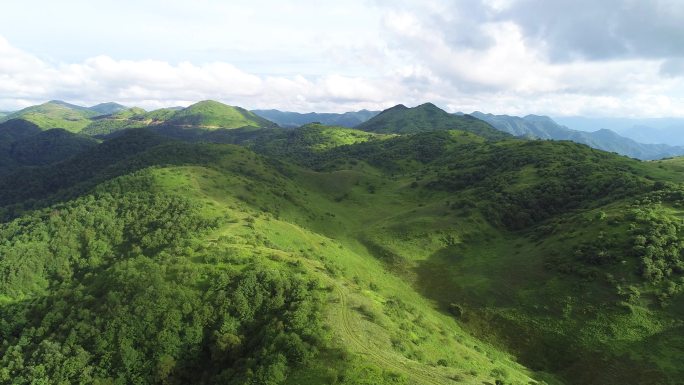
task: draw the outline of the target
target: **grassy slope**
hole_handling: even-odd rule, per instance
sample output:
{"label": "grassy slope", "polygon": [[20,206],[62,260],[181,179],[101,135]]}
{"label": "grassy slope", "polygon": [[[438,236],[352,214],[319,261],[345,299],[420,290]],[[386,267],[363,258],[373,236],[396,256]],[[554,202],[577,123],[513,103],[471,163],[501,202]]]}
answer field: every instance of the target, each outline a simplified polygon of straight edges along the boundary
{"label": "grassy slope", "polygon": [[[437,300],[446,312],[454,302],[467,310],[462,320],[469,330],[515,353],[525,364],[537,369],[556,372],[572,383],[625,383],[637,379],[641,384],[671,381],[681,376],[682,368],[672,360],[684,346],[681,336],[681,300],[672,300],[664,309],[658,302],[663,292],[639,278],[638,260],[631,255],[627,228],[634,224],[625,213],[633,210],[635,198],[621,198],[617,195],[604,203],[579,210],[574,208],[549,223],[543,219],[536,225],[512,233],[490,225],[482,216],[482,209],[489,205],[487,192],[465,187],[455,195],[430,189],[421,189],[418,202],[405,206],[407,199],[387,199],[384,205],[391,205],[392,214],[383,218],[381,202],[372,209],[349,213],[357,218],[369,213],[379,214],[382,219],[361,224],[362,235],[378,254],[400,271],[408,271],[409,279],[416,273],[415,284],[426,296]],[[497,151],[499,162],[514,164],[498,179],[497,184],[504,183],[503,194],[524,191],[545,181],[550,158],[537,165],[518,165]],[[673,172],[671,168],[656,169],[656,164],[641,163],[618,157],[609,156],[598,163],[605,166],[613,162],[613,170],[600,170],[587,181],[603,175],[619,175],[629,169],[639,179]],[[597,266],[578,264],[573,257],[585,242],[596,242],[623,259]],[[641,204],[637,207],[653,207],[657,215],[679,221],[683,213],[676,205],[663,210],[660,203]],[[631,284],[637,286],[646,300],[635,304],[624,304],[624,296],[619,292]],[[438,168],[434,175],[417,173],[415,179],[426,179],[418,185],[428,185],[448,176]],[[539,147],[541,159],[562,144],[531,144]],[[479,204],[471,207],[453,199],[461,196]],[[497,144],[497,147],[526,146],[523,141]],[[569,272],[548,267],[560,263],[573,267]],[[598,222],[593,219],[602,211],[608,217]],[[459,170],[468,165],[455,162],[450,167]],[[591,150],[568,144],[581,152],[591,154]],[[673,286],[674,298],[678,298],[679,286]],[[472,157],[474,163],[483,163],[485,159]],[[405,178],[403,184],[412,183],[413,178]],[[677,167],[681,161],[669,161]],[[526,157],[534,158],[534,151]]]}
{"label": "grassy slope", "polygon": [[[319,231],[352,240],[386,263],[386,268],[410,282],[424,295],[436,300],[447,313],[455,303],[468,314],[460,319],[469,331],[515,353],[525,365],[555,373],[571,383],[625,383],[636,379],[641,383],[670,382],[682,376],[682,368],[672,360],[684,346],[681,336],[682,287],[678,273],[656,284],[642,278],[643,263],[633,249],[636,228],[647,233],[659,223],[635,219],[639,209],[660,220],[681,223],[682,203],[676,192],[650,193],[653,188],[669,190],[665,185],[652,184],[651,179],[682,182],[681,158],[659,162],[639,162],[570,143],[509,141],[474,147],[478,140],[455,132],[448,134],[432,134],[338,148],[309,162],[319,169],[339,170],[334,178],[317,178],[316,184],[326,189],[342,211],[331,211],[337,220],[321,222]],[[352,177],[355,167],[365,176],[350,187],[343,182]],[[627,301],[634,289],[642,295],[640,300]],[[364,160],[386,171],[376,171],[363,165]]]}
{"label": "grassy slope", "polygon": [[38,106],[34,106],[12,113],[0,119],[5,120],[19,118],[29,121],[37,125],[43,129],[62,128],[72,132],[78,132],[91,123],[89,119],[98,113],[81,107],[69,105],[65,103],[52,101]]}
{"label": "grassy slope", "polygon": [[[351,224],[346,220],[335,220],[340,205],[331,197],[316,191],[319,178],[330,180],[339,179],[337,174],[302,174],[294,180],[308,181],[313,190],[304,190],[254,159],[234,160],[230,163],[241,165],[252,177],[245,181],[242,177],[197,167],[162,170],[167,184],[186,194],[192,186],[214,213],[224,209],[229,217],[249,220],[249,227],[231,225],[220,229],[210,236],[220,239],[260,238],[269,245],[256,253],[276,255],[276,261],[302,264],[308,271],[331,288],[326,321],[333,334],[332,346],[347,350],[351,356],[342,362],[335,358],[317,363],[291,378],[291,383],[316,383],[333,381],[338,370],[348,376],[368,370],[375,371],[383,378],[397,374],[401,382],[433,384],[450,383],[450,378],[456,378],[468,383],[476,383],[493,378],[491,373],[507,373],[510,379],[527,382],[529,374],[504,354],[470,337],[449,317],[439,313],[408,284],[400,277],[387,273],[382,263],[376,261],[359,242],[339,231],[333,239],[314,230],[320,227],[332,232],[331,222],[341,225]],[[353,183],[356,178],[368,178],[361,173],[346,180]],[[262,178],[270,183],[254,182]]]}
{"label": "grassy slope", "polygon": [[[204,146],[204,152],[214,154],[209,167],[193,166],[155,168],[147,171],[155,179],[155,190],[159,193],[178,195],[201,204],[203,216],[219,221],[219,227],[196,241],[219,259],[195,261],[198,271],[207,268],[238,268],[242,265],[255,263],[288,274],[293,265],[302,274],[316,279],[328,288],[328,301],[325,307],[325,323],[330,331],[329,341],[319,358],[293,374],[288,381],[293,384],[346,383],[363,383],[448,384],[455,380],[466,383],[480,383],[501,377],[517,383],[527,383],[532,373],[512,361],[509,356],[466,334],[452,318],[435,310],[432,303],[422,297],[401,277],[388,273],[383,263],[375,259],[353,234],[338,230],[353,224],[361,225],[366,219],[355,218],[358,210],[365,212],[394,193],[372,195],[350,213],[337,202],[330,189],[354,190],[366,195],[363,183],[381,177],[371,169],[321,174],[281,165],[276,168],[269,162],[246,150],[230,146]],[[6,306],[15,301],[6,296]],[[220,255],[233,255],[223,261]],[[377,212],[388,213],[389,208]]]}

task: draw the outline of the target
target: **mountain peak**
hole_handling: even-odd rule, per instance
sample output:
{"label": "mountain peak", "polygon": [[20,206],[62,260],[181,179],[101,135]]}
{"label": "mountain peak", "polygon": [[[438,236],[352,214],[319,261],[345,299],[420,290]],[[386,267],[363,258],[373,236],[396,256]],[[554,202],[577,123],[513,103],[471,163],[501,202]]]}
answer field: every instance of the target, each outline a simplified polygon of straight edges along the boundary
{"label": "mountain peak", "polygon": [[445,111],[438,107],[434,104],[430,102],[426,102],[413,108],[418,109],[433,110],[437,110],[445,112]]}
{"label": "mountain peak", "polygon": [[357,126],[361,130],[379,133],[410,134],[429,131],[448,130],[461,130],[474,133],[488,139],[502,139],[509,136],[497,130],[485,122],[471,116],[462,116],[450,114],[431,103],[425,103],[412,108],[408,108],[401,104],[386,110],[368,121]]}
{"label": "mountain peak", "polygon": [[103,115],[107,115],[115,113],[127,109],[127,107],[118,103],[112,102],[105,102],[89,107],[90,110],[94,111]]}

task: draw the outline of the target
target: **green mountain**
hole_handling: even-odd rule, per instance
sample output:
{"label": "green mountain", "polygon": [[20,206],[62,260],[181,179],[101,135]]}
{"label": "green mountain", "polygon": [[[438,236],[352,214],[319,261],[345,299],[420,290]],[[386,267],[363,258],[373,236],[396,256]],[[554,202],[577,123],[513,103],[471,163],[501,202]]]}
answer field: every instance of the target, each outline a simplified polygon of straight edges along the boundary
{"label": "green mountain", "polygon": [[227,129],[247,127],[274,127],[274,123],[260,117],[253,113],[239,107],[230,106],[214,101],[209,100],[202,101],[176,112],[166,123],[175,126],[186,126],[213,129],[222,128]]}
{"label": "green mountain", "polygon": [[124,129],[154,126],[158,129],[169,131],[169,135],[174,135],[188,136],[188,132],[182,131],[188,129],[195,129],[203,134],[209,130],[242,128],[247,127],[262,128],[275,127],[275,124],[239,107],[230,106],[214,101],[204,101],[192,105],[186,108],[166,108],[148,112],[139,108],[124,109],[112,114],[94,118],[91,123],[81,131],[88,135],[107,135]]}
{"label": "green mountain", "polygon": [[[681,354],[684,349],[684,221],[684,158],[644,162],[567,141],[522,140],[500,133],[476,118],[453,116],[430,105],[412,108],[396,107],[379,114],[365,130],[309,124],[295,129],[245,127],[209,130],[198,127],[210,119],[195,120],[192,127],[162,123],[139,129],[121,130],[68,159],[0,174],[0,383],[287,384],[677,384],[684,376]],[[112,114],[130,120],[147,112],[127,110]],[[204,103],[183,117],[218,107]],[[5,130],[11,137],[26,135],[16,126]],[[158,114],[174,117],[179,111],[169,109]]]}
{"label": "green mountain", "polygon": [[269,120],[285,128],[293,128],[313,123],[317,123],[332,126],[339,126],[352,128],[368,120],[378,114],[380,111],[374,111],[362,110],[353,112],[337,113],[301,113],[273,110],[252,110],[252,112],[259,116]]}
{"label": "green mountain", "polygon": [[361,130],[380,133],[408,134],[436,130],[448,130],[457,129],[472,132],[490,139],[504,139],[507,135],[495,129],[487,123],[468,115],[461,116],[450,114],[430,103],[426,103],[416,107],[410,108],[403,105],[399,105],[383,111],[374,117],[356,127]]}
{"label": "green mountain", "polygon": [[494,115],[475,112],[471,115],[487,122],[499,130],[518,136],[538,139],[569,140],[587,145],[591,147],[644,160],[651,160],[684,155],[684,147],[680,147],[661,144],[643,144],[622,136],[608,129],[602,129],[592,132],[573,130],[558,124],[550,118],[545,116],[529,115],[522,118],[505,115]]}
{"label": "green mountain", "polygon": [[120,111],[127,109],[127,107],[117,103],[111,102],[105,102],[107,103],[101,103],[87,108],[98,113],[102,115],[106,115],[113,114]]}
{"label": "green mountain", "polygon": [[78,132],[89,124],[91,118],[97,115],[98,113],[85,107],[78,106],[60,101],[52,101],[39,105],[29,107],[0,118],[0,123],[12,119],[22,119],[33,123],[43,129],[62,128],[71,132]]}

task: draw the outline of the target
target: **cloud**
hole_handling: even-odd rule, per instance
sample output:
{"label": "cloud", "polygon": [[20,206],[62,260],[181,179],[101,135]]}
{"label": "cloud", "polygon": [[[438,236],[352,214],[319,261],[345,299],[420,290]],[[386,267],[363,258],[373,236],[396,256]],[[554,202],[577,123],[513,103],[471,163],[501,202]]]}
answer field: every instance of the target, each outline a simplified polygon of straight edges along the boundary
{"label": "cloud", "polygon": [[226,62],[214,62],[201,65],[185,62],[174,65],[164,61],[150,60],[116,60],[107,56],[99,56],[87,59],[80,63],[52,65],[12,46],[4,39],[0,38],[0,108],[17,108],[51,99],[63,99],[84,104],[92,104],[112,100],[125,104],[153,108],[188,104],[203,99],[214,99],[248,107],[267,107],[313,109],[325,107],[340,110],[387,107],[387,101],[393,99],[391,92],[396,91],[377,80],[335,74],[310,78],[299,76],[261,76],[248,73]]}
{"label": "cloud", "polygon": [[[680,75],[684,74],[684,67],[676,55],[683,49],[673,37],[684,27],[675,21],[684,9],[684,3],[655,1],[652,9],[646,9],[649,3],[642,1],[603,2],[573,1],[494,0],[470,1],[457,0],[446,2],[420,2],[402,1],[385,13],[384,23],[390,48],[403,53],[404,61],[411,63],[410,68],[419,70],[404,78],[414,88],[421,88],[425,95],[435,95],[437,100],[452,109],[467,111],[471,109],[521,114],[536,113],[563,115],[575,114],[632,116],[636,114],[681,115],[683,90]],[[641,23],[634,22],[639,15],[644,18]]]}
{"label": "cloud", "polygon": [[556,61],[624,59],[635,58],[653,58],[660,59],[675,56],[684,57],[684,22],[684,3],[678,0],[558,0],[554,1],[538,0],[518,0],[497,14],[495,18],[514,22],[519,26],[530,43],[544,47],[551,60]]}
{"label": "cloud", "polygon": [[[271,3],[267,0],[220,3],[202,0],[211,11],[205,19],[194,13],[175,24],[174,18],[183,16],[184,1],[174,0],[173,6],[149,20],[134,19],[127,36],[141,35],[131,46],[107,44],[106,36],[95,27],[87,39],[110,51],[105,53],[55,60],[16,48],[0,37],[0,109],[15,108],[57,98],[88,105],[109,100],[150,108],[187,104],[202,99],[213,99],[250,108],[275,108],[299,111],[343,111],[363,108],[380,109],[399,103],[416,105],[429,100],[452,111],[482,110],[491,113],[612,116],[684,116],[684,23],[684,3],[679,0],[555,0],[351,0],[343,6],[330,7],[314,0]],[[257,6],[260,11],[253,25],[250,18]],[[75,44],[79,51],[90,52],[90,48]],[[311,14],[300,13],[304,3]],[[168,51],[176,52],[176,56],[165,56]],[[43,55],[43,48],[32,48]]]}

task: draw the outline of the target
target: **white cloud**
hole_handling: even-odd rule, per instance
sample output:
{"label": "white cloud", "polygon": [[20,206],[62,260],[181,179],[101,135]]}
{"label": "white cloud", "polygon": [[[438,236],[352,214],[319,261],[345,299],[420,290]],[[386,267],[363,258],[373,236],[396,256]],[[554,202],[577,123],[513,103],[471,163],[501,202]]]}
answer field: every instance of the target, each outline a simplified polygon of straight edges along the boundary
{"label": "white cloud", "polygon": [[334,74],[311,78],[300,76],[260,76],[246,72],[228,63],[216,62],[201,65],[185,62],[174,65],[164,61],[148,60],[135,61],[127,60],[116,60],[107,56],[99,56],[74,64],[50,65],[27,53],[12,47],[5,39],[0,39],[0,96],[0,108],[17,108],[51,99],[66,99],[71,102],[90,104],[113,100],[121,103],[149,108],[182,105],[205,99],[214,99],[251,108],[260,107],[309,110],[324,107],[336,110],[387,107],[386,101],[393,99],[391,92],[396,92],[376,80]]}
{"label": "white cloud", "polygon": [[[600,4],[589,0],[546,2],[539,0],[352,0],[336,6],[316,0],[241,0],[233,2],[202,0],[192,8],[186,0],[140,0],[141,12],[134,12],[112,0],[99,1],[97,8],[85,0],[67,0],[58,4],[46,1],[31,30],[22,22],[3,15],[23,13],[19,2],[12,2],[0,18],[0,34],[11,35],[11,43],[0,37],[0,109],[17,108],[55,98],[88,105],[110,100],[150,108],[188,104],[203,99],[214,99],[248,108],[275,108],[299,111],[343,111],[363,108],[380,109],[399,103],[414,105],[430,101],[450,110],[518,114],[633,116],[684,116],[684,61],[680,41],[684,30],[678,21],[684,12],[684,3],[673,0],[658,0],[650,8],[645,0],[609,0]],[[611,32],[596,20],[613,20],[618,28]],[[110,20],[127,19],[126,28],[118,28]],[[113,16],[106,20],[96,16],[105,11]],[[58,49],[70,52],[59,57]]]}

